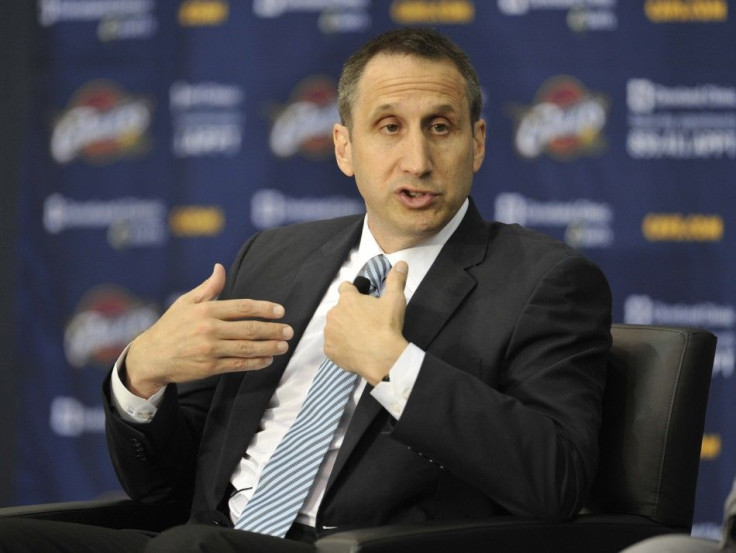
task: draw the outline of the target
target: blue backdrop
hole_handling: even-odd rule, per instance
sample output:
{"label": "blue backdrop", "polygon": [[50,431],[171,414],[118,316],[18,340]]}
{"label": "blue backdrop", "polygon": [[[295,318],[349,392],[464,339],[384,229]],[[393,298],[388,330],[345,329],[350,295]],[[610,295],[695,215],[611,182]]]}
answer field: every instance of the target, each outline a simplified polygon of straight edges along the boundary
{"label": "blue backdrop", "polygon": [[717,333],[719,342],[703,446],[694,534],[711,536],[719,530],[722,502],[736,472],[734,379],[736,316],[736,262],[733,255],[736,203],[736,29],[728,0],[367,0],[38,0],[38,68],[21,184],[20,301],[23,424],[28,426],[16,448],[15,502],[26,503],[87,498],[120,492],[105,449],[99,389],[105,372],[129,340],[145,328],[180,294],[208,276],[215,261],[228,265],[241,243],[253,232],[266,227],[362,210],[353,182],[338,171],[332,154],[331,128],[336,119],[336,80],[345,57],[378,31],[405,25],[434,25],[454,38],[471,56],[480,73],[489,130],[488,155],[472,192],[484,216],[538,228],[582,250],[605,269],[614,290],[614,321],[703,326]]}

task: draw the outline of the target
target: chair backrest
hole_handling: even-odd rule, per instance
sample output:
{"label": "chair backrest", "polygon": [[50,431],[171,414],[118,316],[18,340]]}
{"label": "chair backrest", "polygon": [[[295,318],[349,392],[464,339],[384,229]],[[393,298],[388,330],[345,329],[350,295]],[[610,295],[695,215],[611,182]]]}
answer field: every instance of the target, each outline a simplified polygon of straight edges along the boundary
{"label": "chair backrest", "polygon": [[715,351],[716,337],[703,329],[617,324],[612,326],[612,342],[604,402],[599,471],[588,509],[592,513],[623,513],[641,515],[661,524],[689,530],[692,524],[696,485],[706,408]]}

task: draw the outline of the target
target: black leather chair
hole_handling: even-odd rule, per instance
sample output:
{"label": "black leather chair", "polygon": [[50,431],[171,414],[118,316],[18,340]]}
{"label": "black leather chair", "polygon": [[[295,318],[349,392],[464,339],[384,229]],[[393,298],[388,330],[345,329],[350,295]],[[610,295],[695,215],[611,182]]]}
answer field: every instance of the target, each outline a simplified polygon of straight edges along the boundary
{"label": "black leather chair", "polygon": [[[628,325],[613,325],[613,339],[605,398],[599,473],[587,508],[571,522],[556,523],[511,517],[479,520],[378,527],[338,533],[319,540],[316,545],[320,553],[397,552],[405,553],[488,552],[578,552],[613,553],[647,537],[674,532],[687,533],[691,528],[702,435],[716,340],[714,335],[701,329]],[[71,521],[120,528],[144,528],[160,530],[187,519],[185,509],[172,505],[138,504],[128,500],[97,501],[0,508],[0,517],[28,517]]]}

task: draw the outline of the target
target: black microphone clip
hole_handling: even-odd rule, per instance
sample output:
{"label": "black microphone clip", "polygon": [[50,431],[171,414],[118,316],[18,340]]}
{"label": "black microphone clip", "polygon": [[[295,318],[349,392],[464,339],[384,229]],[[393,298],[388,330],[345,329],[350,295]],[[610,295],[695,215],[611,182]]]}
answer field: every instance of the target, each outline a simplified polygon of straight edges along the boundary
{"label": "black microphone clip", "polygon": [[370,288],[371,284],[369,278],[359,275],[354,279],[353,284],[358,290],[362,294],[367,296],[370,292]]}

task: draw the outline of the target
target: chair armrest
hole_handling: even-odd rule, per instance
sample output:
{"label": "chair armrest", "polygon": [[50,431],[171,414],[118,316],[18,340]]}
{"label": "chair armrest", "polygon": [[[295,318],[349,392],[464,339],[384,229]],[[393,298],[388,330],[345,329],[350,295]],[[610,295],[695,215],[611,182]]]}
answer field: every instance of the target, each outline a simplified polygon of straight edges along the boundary
{"label": "chair armrest", "polygon": [[315,545],[319,553],[445,553],[449,551],[460,551],[464,553],[487,553],[491,551],[512,551],[516,553],[539,553],[546,552],[573,553],[578,552],[617,553],[629,545],[650,537],[665,533],[680,532],[684,530],[665,527],[638,516],[620,515],[590,516],[580,516],[576,521],[559,523],[537,521],[513,517],[508,517],[478,521],[448,522],[411,525],[396,525],[339,532],[318,540]]}
{"label": "chair armrest", "polygon": [[79,523],[114,528],[133,528],[154,531],[160,531],[171,526],[183,523],[187,520],[188,514],[187,509],[175,503],[166,504],[156,503],[141,503],[125,499],[119,500],[95,500],[64,502],[0,508],[0,518],[19,517]]}
{"label": "chair armrest", "polygon": [[[339,532],[320,539],[315,544],[318,553],[445,553],[450,550],[468,553],[495,551],[513,551],[517,553],[538,553],[549,552],[572,553],[616,553],[632,544],[653,536],[687,530],[666,527],[652,522],[643,517],[631,515],[584,515],[571,522],[553,523],[514,517],[501,517],[485,520],[383,526]],[[186,521],[188,514],[187,509],[178,504],[140,503],[129,500],[91,500],[0,508],[0,518],[20,517],[80,523],[115,528],[132,528],[159,531]]]}

